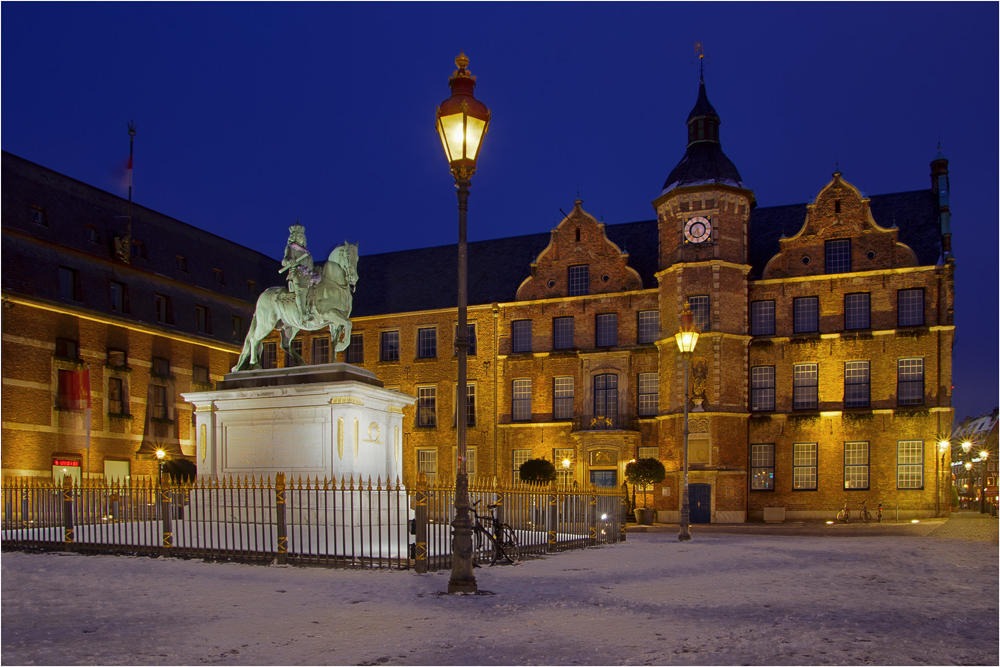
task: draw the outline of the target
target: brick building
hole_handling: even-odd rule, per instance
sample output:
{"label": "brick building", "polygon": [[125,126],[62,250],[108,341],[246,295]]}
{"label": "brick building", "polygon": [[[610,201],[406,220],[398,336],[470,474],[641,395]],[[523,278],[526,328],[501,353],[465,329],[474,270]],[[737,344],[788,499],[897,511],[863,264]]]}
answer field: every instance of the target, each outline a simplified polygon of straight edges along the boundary
{"label": "brick building", "polygon": [[[116,254],[115,239],[125,237],[129,207],[125,200],[4,152],[2,156],[2,463],[4,476],[120,478],[154,475],[158,469],[154,451],[162,448],[170,459],[195,459],[191,407],[180,398],[180,392],[208,388],[234,364],[259,291],[275,282],[280,262],[140,206],[131,205],[131,251],[126,262]],[[67,383],[70,371],[89,367],[92,402],[89,452],[83,411],[60,410],[60,383]]]}
{"label": "brick building", "polygon": [[[652,203],[656,219],[608,226],[586,212],[580,200],[552,232],[470,243],[468,249],[469,349],[467,418],[470,475],[512,480],[521,461],[541,456],[555,462],[562,485],[621,485],[625,463],[636,457],[657,457],[665,464],[669,476],[648,497],[662,520],[677,521],[680,508],[684,386],[683,362],[673,341],[682,308],[689,302],[702,333],[691,360],[690,443],[692,522],[761,520],[766,507],[792,518],[832,517],[845,502],[898,505],[901,517],[929,516],[948,512],[950,455],[936,447],[952,423],[953,262],[950,251],[947,161],[940,154],[931,162],[931,188],[867,197],[836,172],[829,180],[817,174],[817,196],[808,204],[757,208],[754,193],[721,149],[719,120],[702,83],[687,123],[687,150]],[[361,256],[350,347],[340,358],[373,371],[386,385],[417,397],[417,404],[404,412],[404,482],[411,483],[419,470],[446,482],[455,476],[457,250],[455,245]],[[319,331],[295,341],[308,363],[326,362],[329,352]],[[261,287],[280,283],[276,262],[260,257],[255,265]],[[264,343],[266,364],[285,365],[274,334]],[[226,371],[232,339],[220,347],[212,376]],[[4,258],[7,262],[8,204],[5,154]],[[184,453],[194,454],[185,424],[177,440]],[[7,472],[7,396],[4,392],[4,467]],[[8,316],[4,314],[4,353],[8,350]],[[13,295],[4,265],[4,296]],[[203,339],[191,331],[191,351]],[[236,255],[251,252],[226,243]]]}

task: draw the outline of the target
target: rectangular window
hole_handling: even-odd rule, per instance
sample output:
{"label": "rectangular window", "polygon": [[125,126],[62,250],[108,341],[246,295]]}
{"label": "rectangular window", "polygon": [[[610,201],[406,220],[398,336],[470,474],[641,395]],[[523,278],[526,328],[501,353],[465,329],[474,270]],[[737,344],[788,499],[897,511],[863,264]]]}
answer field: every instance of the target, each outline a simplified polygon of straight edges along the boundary
{"label": "rectangular window", "polygon": [[123,313],[130,313],[127,289],[127,285],[123,283],[115,281],[110,281],[109,287],[110,299],[110,308],[112,312]]}
{"label": "rectangular window", "polygon": [[86,232],[87,240],[92,243],[100,243],[100,235],[97,229],[91,226],[86,226]]}
{"label": "rectangular window", "polygon": [[774,443],[769,444],[751,444],[751,490],[774,490]]}
{"label": "rectangular window", "polygon": [[[476,476],[477,470],[477,447],[467,445],[466,450],[466,468],[467,474],[470,479]],[[459,467],[457,459],[458,452],[456,448],[456,464],[455,469],[457,474]]]}
{"label": "rectangular window", "polygon": [[170,297],[162,294],[154,294],[154,304],[157,322],[167,324],[173,324],[172,306]]}
{"label": "rectangular window", "polygon": [[818,408],[818,364],[814,363],[793,364],[793,410],[814,410]]}
{"label": "rectangular window", "polygon": [[701,333],[710,331],[711,314],[710,309],[710,299],[708,295],[690,296],[688,300],[693,317],[693,321]]}
{"label": "rectangular window", "polygon": [[655,343],[659,334],[659,312],[656,310],[640,311],[638,314],[638,343],[641,344]]}
{"label": "rectangular window", "polygon": [[223,269],[213,268],[213,273],[215,282],[220,285],[224,285],[225,283]]}
{"label": "rectangular window", "polygon": [[514,482],[520,482],[520,466],[525,462],[530,459],[532,450],[528,449],[515,449],[512,453],[512,463],[513,473],[512,477]]}
{"label": "rectangular window", "polygon": [[418,406],[417,425],[423,427],[432,427],[436,426],[436,386],[421,386],[417,387],[418,397]]}
{"label": "rectangular window", "polygon": [[422,328],[417,330],[417,344],[418,358],[436,358],[437,354],[436,340],[436,328]]}
{"label": "rectangular window", "polygon": [[159,357],[153,357],[151,364],[151,373],[162,378],[166,378],[170,377],[170,363],[168,359]]}
{"label": "rectangular window", "polygon": [[899,406],[924,404],[924,358],[905,358],[897,360],[897,402]]}
{"label": "rectangular window", "polygon": [[124,415],[129,413],[129,406],[128,397],[125,388],[125,382],[123,378],[114,377],[110,377],[108,388],[108,412],[111,414],[117,414]]}
{"label": "rectangular window", "polygon": [[899,290],[897,296],[898,326],[920,326],[924,324],[924,289],[919,289]]}
{"label": "rectangular window", "polygon": [[105,482],[109,485],[128,483],[130,477],[130,461],[111,460],[105,459],[104,464],[104,470]]}
{"label": "rectangular window", "polygon": [[[477,354],[477,338],[476,323],[467,323],[467,335],[469,346],[467,349],[467,356],[472,356]],[[456,324],[454,328],[455,340],[457,344],[457,333],[458,329]],[[457,355],[457,345],[453,350],[453,354]]]}
{"label": "rectangular window", "polygon": [[180,271],[187,272],[187,266],[185,257],[179,255],[175,255],[175,268]]}
{"label": "rectangular window", "polygon": [[[350,342],[346,351],[346,362],[359,365],[364,363],[364,345],[363,334],[351,334]],[[329,359],[329,351],[326,358]]]}
{"label": "rectangular window", "polygon": [[417,459],[417,473],[423,472],[426,476],[428,484],[432,484],[436,481],[437,467],[437,451],[434,449],[416,449]]}
{"label": "rectangular window", "polygon": [[870,361],[847,361],[845,365],[844,376],[845,380],[844,395],[844,408],[859,407],[868,407],[870,403]]}
{"label": "rectangular window", "polygon": [[570,349],[574,347],[574,318],[570,316],[568,317],[557,317],[553,319],[553,348],[557,350],[564,349]]}
{"label": "rectangular window", "polygon": [[775,300],[764,300],[751,302],[751,335],[773,335],[775,332]]}
{"label": "rectangular window", "polygon": [[844,442],[844,489],[869,489],[869,442]]}
{"label": "rectangular window", "polygon": [[132,255],[139,258],[146,259],[147,255],[145,244],[141,241],[133,240],[132,243]]}
{"label": "rectangular window", "polygon": [[196,383],[205,384],[210,384],[210,379],[209,370],[206,366],[194,365],[192,372],[192,381]]}
{"label": "rectangular window", "polygon": [[399,346],[399,330],[395,331],[389,331],[381,332],[380,341],[380,357],[382,362],[394,361],[398,361],[400,353]]}
{"label": "rectangular window", "polygon": [[[290,349],[301,357],[303,348],[302,341],[301,339],[295,339],[290,342]],[[299,365],[291,354],[286,353],[284,358],[285,360],[284,366],[287,368],[293,367]]]}
{"label": "rectangular window", "polygon": [[844,328],[848,330],[862,329],[866,329],[870,328],[870,293],[845,294],[844,301]]}
{"label": "rectangular window", "polygon": [[794,443],[793,448],[793,490],[815,490],[817,486],[817,460],[818,456],[817,443]]}
{"label": "rectangular window", "polygon": [[195,305],[196,315],[197,332],[205,334],[211,334],[212,332],[210,309],[204,306],[198,305]]}
{"label": "rectangular window", "polygon": [[553,410],[553,419],[558,420],[572,419],[574,415],[574,378],[571,376],[554,377]]}
{"label": "rectangular window", "polygon": [[59,358],[76,361],[79,357],[79,349],[78,342],[72,339],[58,338],[56,339],[55,356]]}
{"label": "rectangular window", "polygon": [[113,368],[127,368],[127,356],[124,350],[108,349],[107,354],[107,365]]}
{"label": "rectangular window", "polygon": [[751,368],[751,411],[773,411],[775,407],[775,366],[756,366]]}
{"label": "rectangular window", "polygon": [[33,223],[38,224],[43,226],[47,226],[48,224],[45,212],[42,208],[36,206],[32,206],[30,212],[30,218]]}
{"label": "rectangular window", "polygon": [[818,297],[802,297],[793,299],[793,333],[801,333],[816,332],[819,330]]}
{"label": "rectangular window", "polygon": [[648,458],[659,459],[659,446],[639,446],[637,453],[637,458]]}
{"label": "rectangular window", "polygon": [[260,358],[261,367],[264,369],[272,369],[277,367],[277,343],[272,341],[270,342],[264,342],[263,345]]}
{"label": "rectangular window", "polygon": [[153,393],[153,406],[152,417],[156,419],[168,419],[167,404],[167,388],[162,385],[152,385]]}
{"label": "rectangular window", "polygon": [[75,301],[82,301],[79,273],[78,270],[68,267],[60,266],[58,272],[59,278],[60,298]]}
{"label": "rectangular window", "polygon": [[[466,401],[465,405],[466,409],[466,426],[473,427],[476,423],[476,388],[474,383],[468,383],[467,388]],[[458,404],[457,395],[457,391],[453,393],[453,427],[457,425],[456,415]]]}
{"label": "rectangular window", "polygon": [[606,313],[596,315],[596,347],[608,347],[617,345],[617,313]]}
{"label": "rectangular window", "polygon": [[589,265],[577,265],[568,267],[568,296],[581,296],[590,294],[589,285]]}
{"label": "rectangular window", "polygon": [[243,340],[245,336],[244,321],[243,317],[233,315],[231,318],[232,335],[234,340]]}
{"label": "rectangular window", "polygon": [[645,416],[656,416],[658,413],[658,395],[659,385],[658,372],[650,372],[638,374],[638,413],[640,417]]}
{"label": "rectangular window", "polygon": [[[311,358],[314,365],[330,363],[330,338],[326,335],[312,339],[312,345]],[[353,343],[353,335],[352,340]]]}
{"label": "rectangular window", "polygon": [[825,246],[825,273],[830,274],[851,272],[851,244],[850,239],[838,239],[826,241]]}
{"label": "rectangular window", "polygon": [[256,282],[253,280],[247,280],[247,290],[248,294],[254,295],[257,293],[256,286]]}
{"label": "rectangular window", "polygon": [[512,419],[515,421],[530,421],[532,416],[531,407],[531,379],[514,379],[512,385]]}
{"label": "rectangular window", "polygon": [[555,448],[553,451],[553,460],[556,470],[556,481],[559,488],[567,489],[572,487],[574,480],[574,468],[575,450],[572,448]]}
{"label": "rectangular window", "polygon": [[903,440],[898,442],[897,457],[897,489],[923,489],[923,440]]}
{"label": "rectangular window", "polygon": [[532,352],[532,320],[516,320],[511,322],[511,338],[512,352],[516,353],[521,352]]}

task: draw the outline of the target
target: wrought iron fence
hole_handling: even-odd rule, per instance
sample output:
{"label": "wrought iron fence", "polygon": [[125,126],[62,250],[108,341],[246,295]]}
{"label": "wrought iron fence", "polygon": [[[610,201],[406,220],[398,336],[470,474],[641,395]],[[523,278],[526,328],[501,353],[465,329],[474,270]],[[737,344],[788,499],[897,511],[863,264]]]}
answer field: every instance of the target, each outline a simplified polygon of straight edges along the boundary
{"label": "wrought iron fence", "polygon": [[[275,478],[205,478],[183,483],[144,481],[108,484],[98,480],[75,484],[67,477],[62,485],[33,478],[13,478],[3,480],[2,548],[6,549],[51,549],[141,555],[158,555],[343,567],[412,569],[422,572],[451,568],[451,524],[454,518],[454,486],[419,482],[411,488],[382,481],[290,479],[279,473]],[[504,487],[494,481],[480,479],[470,487],[470,497],[482,515],[492,511],[513,528],[520,541],[522,554],[542,553],[624,541],[626,498],[616,489],[597,488],[565,490],[550,486],[517,485]]]}

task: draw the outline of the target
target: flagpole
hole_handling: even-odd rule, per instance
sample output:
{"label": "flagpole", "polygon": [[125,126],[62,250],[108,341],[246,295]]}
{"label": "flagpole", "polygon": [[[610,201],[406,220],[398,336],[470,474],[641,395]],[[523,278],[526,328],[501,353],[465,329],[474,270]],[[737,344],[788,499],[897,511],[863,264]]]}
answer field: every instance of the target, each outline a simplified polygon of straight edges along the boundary
{"label": "flagpole", "polygon": [[87,434],[86,437],[86,464],[84,472],[84,480],[89,479],[89,459],[91,444],[91,402],[90,379],[90,366],[88,363],[84,376],[86,396],[86,407],[85,414]]}
{"label": "flagpole", "polygon": [[133,120],[128,123],[128,134],[130,138],[130,152],[127,167],[128,191],[127,226],[123,245],[117,249],[119,258],[126,263],[129,263],[131,250],[131,214],[132,192],[133,156],[134,138],[136,131],[136,126]]}

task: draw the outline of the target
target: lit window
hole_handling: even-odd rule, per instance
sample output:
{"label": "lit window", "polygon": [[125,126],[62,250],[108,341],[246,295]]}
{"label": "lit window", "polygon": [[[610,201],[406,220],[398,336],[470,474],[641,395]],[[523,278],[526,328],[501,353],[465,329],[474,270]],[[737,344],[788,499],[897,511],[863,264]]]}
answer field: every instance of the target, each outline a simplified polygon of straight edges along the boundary
{"label": "lit window", "polygon": [[844,376],[845,380],[844,397],[844,406],[848,408],[853,407],[868,407],[870,402],[870,361],[847,361],[845,365]]}
{"label": "lit window", "polygon": [[899,290],[897,299],[898,321],[898,326],[920,326],[924,324],[924,289],[910,289],[908,290]]}
{"label": "lit window", "polygon": [[418,397],[418,404],[417,425],[423,427],[432,427],[436,426],[436,386],[421,386],[417,387]]}
{"label": "lit window", "polygon": [[437,451],[434,449],[416,449],[417,459],[417,472],[423,472],[426,476],[428,484],[432,484],[436,481],[437,467]]}
{"label": "lit window", "polygon": [[774,490],[774,443],[770,444],[755,444],[751,445],[751,490]]}
{"label": "lit window", "polygon": [[815,490],[817,486],[817,462],[818,456],[817,443],[794,443],[793,448],[793,490]]}
{"label": "lit window", "polygon": [[571,376],[554,377],[553,414],[553,419],[557,420],[572,419],[574,415],[574,378]]}
{"label": "lit window", "polygon": [[259,360],[262,368],[265,369],[272,369],[277,367],[277,346],[276,342],[271,341],[269,342],[264,342]]}
{"label": "lit window", "polygon": [[[477,354],[477,344],[476,323],[467,323],[467,335],[469,346],[467,349],[467,356],[472,356]],[[456,344],[454,348],[453,353],[457,356],[457,348],[458,328],[456,323],[454,328],[454,332]]]}
{"label": "lit window", "polygon": [[[468,383],[467,388],[466,401],[465,405],[466,409],[466,425],[470,427],[475,426],[476,422],[476,391],[474,383]],[[453,395],[454,400],[453,415],[453,426],[457,426],[456,414],[458,406],[457,390]]]}
{"label": "lit window", "polygon": [[436,342],[436,328],[422,328],[417,330],[417,342],[418,358],[435,358],[437,353]]}
{"label": "lit window", "polygon": [[516,482],[521,482],[520,469],[521,465],[530,459],[532,453],[530,449],[516,449],[512,451],[513,481]]}
{"label": "lit window", "polygon": [[897,489],[923,489],[923,440],[904,440],[898,441],[897,458]]}
{"label": "lit window", "polygon": [[793,410],[818,409],[818,364],[814,363],[793,364]]}
{"label": "lit window", "polygon": [[819,320],[818,297],[802,297],[793,299],[793,333],[800,333],[817,332],[819,329]]}
{"label": "lit window", "polygon": [[[346,352],[346,359],[347,363],[358,364],[363,364],[364,360],[364,345],[363,334],[352,334],[350,342]],[[329,360],[329,351],[326,358]]]}
{"label": "lit window", "polygon": [[572,349],[574,346],[574,318],[570,316],[568,317],[557,317],[553,319],[553,348],[557,350],[562,349]]}
{"label": "lit window", "polygon": [[773,411],[775,407],[775,366],[756,366],[751,368],[751,411]]}
{"label": "lit window", "polygon": [[659,383],[658,372],[652,372],[648,373],[640,373],[638,377],[638,412],[639,416],[654,416],[658,414],[658,397]]}
{"label": "lit window", "polygon": [[[321,336],[312,339],[312,362],[314,365],[330,363],[330,340],[328,336]],[[352,340],[353,343],[353,335]]]}
{"label": "lit window", "polygon": [[845,329],[849,330],[858,329],[866,329],[870,328],[870,295],[867,293],[857,293],[855,294],[847,294],[844,298],[844,305]]}
{"label": "lit window", "polygon": [[924,358],[905,358],[897,360],[897,401],[899,406],[912,405],[918,405],[924,403]]}
{"label": "lit window", "polygon": [[851,271],[851,246],[850,239],[839,239],[835,240],[826,241],[825,246],[825,270],[826,274],[845,273]]}
{"label": "lit window", "polygon": [[605,313],[596,315],[596,347],[608,347],[617,345],[617,313]]}
{"label": "lit window", "polygon": [[559,488],[570,488],[574,480],[574,470],[575,450],[572,448],[555,448],[553,451],[553,460],[556,470],[556,481]]}
{"label": "lit window", "polygon": [[751,302],[751,335],[773,335],[775,332],[775,300],[764,300]]}
{"label": "lit window", "polygon": [[638,446],[637,458],[648,458],[659,459],[659,446]]}
{"label": "lit window", "polygon": [[869,442],[844,442],[844,489],[869,489]]}
{"label": "lit window", "polygon": [[383,362],[392,361],[398,361],[400,356],[399,343],[399,331],[386,331],[381,333],[380,357]]}
{"label": "lit window", "polygon": [[640,311],[638,314],[638,344],[655,343],[659,334],[659,312],[654,309],[649,311]]}
{"label": "lit window", "polygon": [[511,338],[512,352],[516,353],[523,352],[532,352],[532,320],[516,320],[511,322]]}
{"label": "lit window", "polygon": [[512,419],[515,421],[530,421],[532,416],[531,409],[531,379],[514,379],[512,386]]}
{"label": "lit window", "polygon": [[569,287],[568,296],[580,296],[589,294],[589,265],[575,265],[568,268],[568,283]]}
{"label": "lit window", "polygon": [[706,332],[710,331],[710,298],[706,295],[692,296],[688,299],[694,322],[700,332]]}

